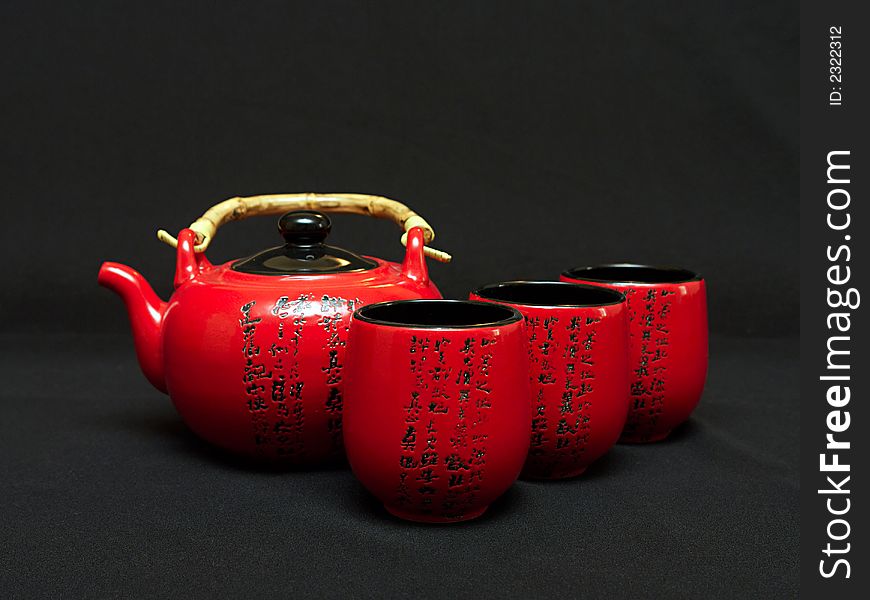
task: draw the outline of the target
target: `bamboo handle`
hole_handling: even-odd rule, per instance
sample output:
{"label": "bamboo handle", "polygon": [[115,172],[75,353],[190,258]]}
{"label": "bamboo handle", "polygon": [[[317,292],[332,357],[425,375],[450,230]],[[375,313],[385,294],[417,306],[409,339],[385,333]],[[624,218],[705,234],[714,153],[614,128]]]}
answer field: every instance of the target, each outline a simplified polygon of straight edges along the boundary
{"label": "bamboo handle", "polygon": [[[435,232],[425,220],[402,203],[384,197],[359,194],[347,194],[343,193],[325,194],[306,193],[302,194],[281,194],[231,198],[212,207],[188,227],[196,233],[197,238],[194,250],[198,253],[205,252],[220,226],[230,221],[242,220],[252,216],[279,215],[291,210],[313,210],[335,213],[360,214],[393,221],[405,230],[400,241],[405,246],[407,242],[407,232],[414,227],[419,227],[423,230],[425,243],[429,244],[435,237]],[[453,259],[450,254],[424,245],[425,255],[440,262],[449,262]],[[177,239],[161,228],[157,233],[158,240],[177,248]]]}

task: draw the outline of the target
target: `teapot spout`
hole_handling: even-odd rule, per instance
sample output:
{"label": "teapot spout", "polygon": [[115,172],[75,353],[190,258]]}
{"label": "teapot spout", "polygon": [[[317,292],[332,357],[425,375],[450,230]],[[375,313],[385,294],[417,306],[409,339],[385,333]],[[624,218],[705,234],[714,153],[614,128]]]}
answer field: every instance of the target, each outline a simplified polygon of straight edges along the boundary
{"label": "teapot spout", "polygon": [[161,335],[162,324],[167,305],[157,295],[141,274],[127,266],[112,262],[104,262],[100,269],[98,277],[99,284],[117,293],[125,303],[132,329],[136,353],[142,371],[150,383],[162,392],[166,393]]}

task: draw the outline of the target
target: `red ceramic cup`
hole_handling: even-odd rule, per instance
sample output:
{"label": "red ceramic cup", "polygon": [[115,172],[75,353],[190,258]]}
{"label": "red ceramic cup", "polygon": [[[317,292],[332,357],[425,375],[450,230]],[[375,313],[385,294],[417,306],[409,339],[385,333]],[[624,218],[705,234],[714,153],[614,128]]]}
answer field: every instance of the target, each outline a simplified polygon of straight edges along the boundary
{"label": "red ceramic cup", "polygon": [[630,355],[632,375],[631,400],[627,422],[621,440],[625,442],[652,442],[664,439],[677,426],[686,421],[699,402],[705,383],[708,360],[708,332],[705,282],[699,275],[684,269],[627,264],[573,268],[561,275],[563,281],[582,282],[618,290],[626,295],[629,315]]}
{"label": "red ceramic cup", "polygon": [[629,401],[628,328],[625,296],[619,292],[599,287],[559,282],[512,281],[482,287],[471,293],[471,299],[499,303],[514,307],[523,313],[529,342],[530,372],[533,415],[529,453],[522,472],[524,478],[557,479],[580,475],[594,461],[606,453],[618,440],[625,424]]}
{"label": "red ceramic cup", "polygon": [[345,371],[344,441],[351,468],[358,479],[394,516],[413,521],[442,523],[468,520],[480,516],[518,477],[528,449],[531,412],[527,372],[528,362],[522,315],[512,308],[479,302],[436,300],[414,300],[373,304],[357,310],[352,318]]}

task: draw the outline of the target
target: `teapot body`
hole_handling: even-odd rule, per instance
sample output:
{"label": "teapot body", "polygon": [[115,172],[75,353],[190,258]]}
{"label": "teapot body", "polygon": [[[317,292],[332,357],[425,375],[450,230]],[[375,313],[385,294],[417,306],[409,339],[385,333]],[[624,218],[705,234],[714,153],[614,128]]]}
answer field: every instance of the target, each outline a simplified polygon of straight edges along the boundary
{"label": "teapot body", "polygon": [[167,305],[162,328],[162,350],[166,390],[179,413],[195,434],[216,445],[238,454],[302,465],[319,463],[342,455],[343,370],[350,316],[361,305],[390,300],[442,297],[429,279],[415,281],[403,276],[401,265],[368,257],[378,264],[373,270],[330,276],[263,277],[236,272],[228,264],[209,268],[178,287]]}
{"label": "teapot body", "polygon": [[[435,233],[421,217],[402,204],[385,198],[358,194],[293,194],[232,198],[211,208],[175,238],[161,229],[157,237],[176,248],[175,291],[169,301],[162,301],[139,273],[125,265],[108,261],[100,267],[98,282],[118,294],[127,306],[137,358],[144,375],[157,389],[168,394],[186,424],[204,440],[237,454],[298,465],[313,465],[343,455],[342,416],[344,401],[344,367],[351,314],[362,305],[395,300],[441,298],[439,291],[429,278],[426,256],[448,263],[451,255],[426,246]],[[401,264],[362,255],[324,243],[331,230],[331,219],[314,208],[391,219],[403,228],[404,259]],[[289,208],[278,221],[278,231],[286,243],[215,267],[204,255],[220,224],[254,215],[279,214]]]}

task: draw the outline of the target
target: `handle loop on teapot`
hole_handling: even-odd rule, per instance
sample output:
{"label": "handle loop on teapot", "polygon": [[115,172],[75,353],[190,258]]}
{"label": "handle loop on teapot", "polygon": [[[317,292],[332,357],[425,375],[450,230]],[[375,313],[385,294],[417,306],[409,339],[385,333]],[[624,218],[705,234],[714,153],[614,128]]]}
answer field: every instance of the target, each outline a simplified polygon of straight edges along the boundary
{"label": "handle loop on teapot", "polygon": [[[333,193],[327,194],[303,193],[299,194],[281,194],[231,198],[213,206],[188,227],[197,234],[195,252],[202,253],[207,249],[220,226],[228,222],[242,220],[252,216],[280,215],[291,210],[314,210],[330,213],[360,214],[393,221],[405,230],[400,240],[403,246],[407,244],[407,232],[414,227],[419,227],[423,230],[425,242],[424,255],[440,262],[449,262],[453,259],[450,254],[427,246],[435,237],[435,232],[424,219],[402,203],[384,197],[361,194]],[[177,239],[161,228],[157,233],[158,240],[177,248]]]}

